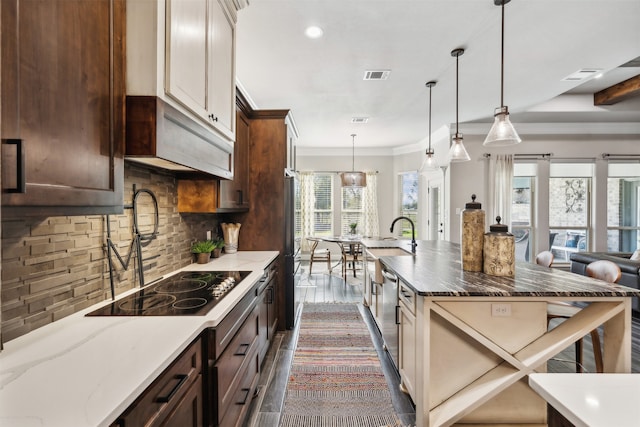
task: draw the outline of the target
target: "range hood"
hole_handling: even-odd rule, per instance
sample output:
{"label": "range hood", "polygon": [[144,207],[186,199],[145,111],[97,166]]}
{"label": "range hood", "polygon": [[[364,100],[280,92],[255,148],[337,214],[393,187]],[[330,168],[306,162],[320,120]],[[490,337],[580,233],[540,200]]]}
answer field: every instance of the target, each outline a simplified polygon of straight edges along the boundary
{"label": "range hood", "polygon": [[233,179],[233,145],[223,139],[214,131],[205,127],[156,96],[126,96],[126,142],[125,159],[176,172],[199,172],[225,179]]}

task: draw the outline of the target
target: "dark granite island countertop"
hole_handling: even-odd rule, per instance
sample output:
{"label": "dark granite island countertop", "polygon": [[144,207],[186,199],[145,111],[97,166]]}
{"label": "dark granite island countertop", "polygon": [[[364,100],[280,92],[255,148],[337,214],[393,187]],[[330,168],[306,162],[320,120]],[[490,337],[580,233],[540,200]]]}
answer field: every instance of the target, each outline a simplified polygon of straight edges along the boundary
{"label": "dark granite island countertop", "polygon": [[[573,297],[640,296],[640,290],[612,284],[580,275],[556,269],[552,269],[525,262],[517,263],[515,278],[493,276],[479,272],[469,272],[462,270],[459,244],[443,241],[419,241],[415,256],[381,256],[380,261],[392,271],[419,295],[426,296],[460,296],[535,297],[556,296]],[[399,247],[410,250],[410,245],[402,241],[364,241],[366,247]]]}
{"label": "dark granite island countertop", "polygon": [[[402,384],[410,393],[416,405],[416,426],[447,426],[458,423],[473,424],[547,426],[547,403],[528,386],[528,374],[536,372],[546,372],[546,362],[601,325],[604,373],[629,373],[631,368],[631,297],[640,295],[639,291],[572,273],[525,263],[517,264],[515,278],[499,277],[461,270],[460,245],[444,241],[419,241],[415,255],[387,256],[381,251],[378,260],[399,278],[396,321],[399,337],[399,368]],[[547,305],[568,302],[587,302],[577,314],[550,328],[547,322]],[[366,249],[396,247],[411,251],[407,241],[378,241],[364,239]],[[386,293],[375,292],[377,299],[382,295],[384,306]],[[415,298],[408,293],[409,288],[416,293]]]}

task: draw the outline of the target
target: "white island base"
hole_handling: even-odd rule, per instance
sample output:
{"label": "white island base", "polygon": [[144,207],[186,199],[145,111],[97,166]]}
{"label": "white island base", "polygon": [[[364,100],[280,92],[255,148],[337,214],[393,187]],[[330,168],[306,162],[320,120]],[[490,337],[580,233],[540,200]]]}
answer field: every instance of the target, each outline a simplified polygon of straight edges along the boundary
{"label": "white island base", "polygon": [[[514,425],[547,426],[547,402],[528,386],[528,374],[535,372],[546,372],[546,362],[560,352],[601,324],[605,326],[604,344],[603,348],[605,372],[630,372],[630,298],[624,298],[575,298],[559,297],[555,298],[437,297],[418,297],[416,319],[416,378],[406,380],[415,385],[416,419],[418,426],[481,425]],[[577,300],[591,300],[591,305],[547,333],[546,306],[548,300]]]}

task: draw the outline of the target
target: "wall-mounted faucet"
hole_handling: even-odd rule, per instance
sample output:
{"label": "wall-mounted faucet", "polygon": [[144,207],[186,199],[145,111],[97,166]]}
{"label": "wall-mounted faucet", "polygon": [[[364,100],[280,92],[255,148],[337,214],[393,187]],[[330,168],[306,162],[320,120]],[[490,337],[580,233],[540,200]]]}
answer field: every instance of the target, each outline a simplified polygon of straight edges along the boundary
{"label": "wall-mounted faucet", "polygon": [[412,238],[411,243],[412,253],[415,253],[417,244],[415,240],[415,227],[413,221],[409,218],[404,216],[400,216],[400,217],[395,218],[392,223],[390,228],[390,232],[393,232],[394,226],[397,221],[403,219],[407,220],[411,224],[412,234]]}

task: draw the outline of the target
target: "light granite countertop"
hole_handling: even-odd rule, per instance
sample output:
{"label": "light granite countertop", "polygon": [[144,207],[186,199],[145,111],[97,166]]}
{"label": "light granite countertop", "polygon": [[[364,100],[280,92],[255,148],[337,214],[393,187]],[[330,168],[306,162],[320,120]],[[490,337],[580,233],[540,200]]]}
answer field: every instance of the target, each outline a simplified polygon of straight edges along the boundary
{"label": "light granite countertop", "polygon": [[[515,278],[493,276],[480,272],[470,272],[462,270],[459,244],[443,241],[418,241],[415,256],[381,256],[379,260],[417,293],[424,296],[480,296],[503,297],[542,297],[549,296],[572,297],[591,297],[595,296],[622,297],[640,296],[640,291],[628,287],[611,284],[574,273],[542,267],[532,263],[520,262],[516,264]],[[362,243],[368,248],[400,247],[410,252],[410,243],[406,240],[366,240]]]}
{"label": "light granite countertop", "polygon": [[[0,354],[0,425],[15,427],[49,426],[54,427],[82,427],[109,426],[205,328],[215,327],[256,282],[261,279],[265,267],[279,255],[277,251],[241,252],[226,254],[205,264],[192,264],[178,271],[230,270],[253,271],[205,316],[86,317],[85,314],[112,302],[111,300],[100,303],[8,342]],[[137,292],[137,288],[117,297]]]}

